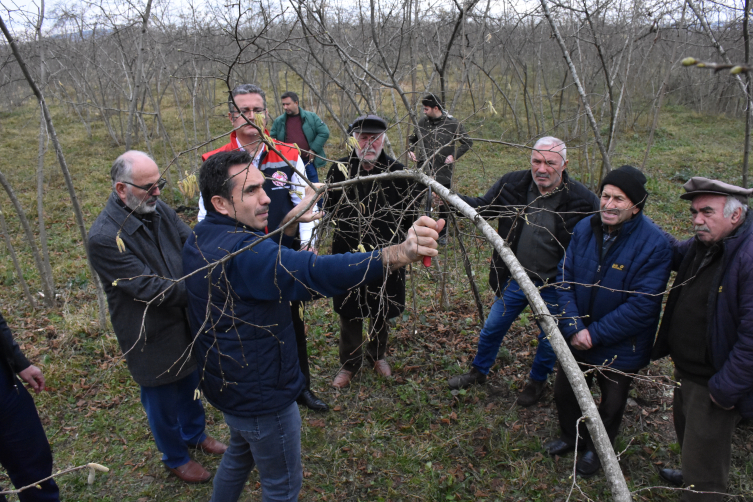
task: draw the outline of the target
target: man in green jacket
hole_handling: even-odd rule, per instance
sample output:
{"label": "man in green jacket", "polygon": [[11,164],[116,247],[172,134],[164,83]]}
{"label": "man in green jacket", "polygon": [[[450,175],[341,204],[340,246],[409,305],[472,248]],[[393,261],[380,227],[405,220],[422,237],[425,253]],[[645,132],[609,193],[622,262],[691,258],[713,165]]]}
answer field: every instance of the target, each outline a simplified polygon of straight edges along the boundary
{"label": "man in green jacket", "polygon": [[324,146],[329,137],[330,132],[326,124],[315,113],[304,110],[299,106],[299,98],[295,92],[289,91],[283,94],[281,101],[285,112],[274,120],[270,134],[274,139],[291,144],[296,144],[300,149],[302,158],[305,164],[306,177],[313,182],[319,182],[317,169],[326,164]]}

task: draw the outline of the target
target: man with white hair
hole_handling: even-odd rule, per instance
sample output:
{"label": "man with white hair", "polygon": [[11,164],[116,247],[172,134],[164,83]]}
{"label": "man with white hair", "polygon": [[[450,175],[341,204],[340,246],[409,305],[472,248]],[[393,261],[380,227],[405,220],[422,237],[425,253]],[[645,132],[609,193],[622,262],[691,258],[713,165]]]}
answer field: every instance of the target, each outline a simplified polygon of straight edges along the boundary
{"label": "man with white hair", "polygon": [[[348,186],[337,192],[328,192],[323,207],[336,224],[332,242],[332,254],[370,250],[401,242],[418,216],[413,198],[421,189],[414,183],[404,179],[394,179],[389,181],[360,183]],[[385,357],[389,331],[388,319],[398,316],[405,308],[405,269],[399,268],[386,276],[333,297],[334,310],[340,315],[340,332],[339,352],[341,367],[332,384],[336,388],[345,388],[362,365],[364,345],[367,361],[381,377],[391,377],[391,368]],[[401,170],[405,167],[382,151],[386,138],[387,122],[376,115],[365,115],[357,118],[351,125],[349,130],[357,144],[351,154],[333,163],[327,176],[327,182],[331,184],[354,178]],[[370,334],[367,344],[363,342],[363,321],[366,317],[370,319]]]}
{"label": "man with white hair", "polygon": [[[506,240],[542,296],[552,314],[556,315],[559,309],[556,289],[548,284],[557,276],[557,266],[569,243],[574,227],[580,220],[599,209],[599,199],[582,184],[569,178],[566,171],[567,166],[566,145],[562,140],[552,137],[544,137],[537,141],[531,152],[531,169],[506,173],[481,197],[460,196],[464,201],[478,210],[484,218],[499,218],[498,234]],[[501,342],[514,321],[528,304],[526,297],[499,255],[494,250],[488,283],[498,296],[480,334],[477,352],[469,372],[449,379],[450,389],[465,388],[485,382],[496,359]],[[518,405],[531,406],[540,400],[545,390],[548,376],[553,370],[557,357],[543,331],[538,334],[538,345],[527,385],[518,397]]]}
{"label": "man with white hair", "polygon": [[670,355],[675,365],[675,378],[680,384],[674,391],[673,411],[675,428],[682,453],[682,470],[660,469],[660,476],[674,484],[692,486],[692,491],[683,492],[682,501],[722,501],[726,490],[731,460],[731,442],[735,427],[742,417],[753,418],[753,262],[753,224],[747,216],[749,199],[753,190],[701,177],[693,177],[685,184],[682,199],[691,200],[690,212],[695,236],[683,242],[674,241],[674,267],[677,275],[668,299],[652,356],[652,360]]}
{"label": "man with white hair", "polygon": [[107,296],[112,325],[132,377],[141,386],[141,398],[156,445],[163,454],[162,459],[167,469],[187,483],[208,482],[212,475],[189,456],[189,448],[200,449],[207,453],[222,455],[226,449],[225,445],[205,434],[205,416],[201,401],[193,398],[199,383],[197,366],[191,352],[192,339],[186,312],[188,301],[185,283],[173,281],[182,276],[182,247],[192,231],[170,207],[158,199],[166,183],[157,165],[145,152],[128,151],[117,158],[111,167],[112,191],[105,207],[89,231],[89,254],[92,265],[102,280]]}

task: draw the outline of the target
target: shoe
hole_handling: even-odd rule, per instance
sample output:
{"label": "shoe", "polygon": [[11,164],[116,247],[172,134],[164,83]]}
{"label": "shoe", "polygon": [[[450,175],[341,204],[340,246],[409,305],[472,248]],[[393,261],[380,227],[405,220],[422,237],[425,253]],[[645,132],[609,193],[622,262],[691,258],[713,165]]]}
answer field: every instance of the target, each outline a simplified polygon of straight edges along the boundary
{"label": "shoe", "polygon": [[485,383],[487,376],[474,367],[468,373],[451,377],[448,381],[449,389],[465,389],[477,384],[481,384]]}
{"label": "shoe", "polygon": [[227,449],[227,446],[219,441],[209,436],[207,436],[204,441],[196,445],[189,445],[189,448],[198,449],[205,453],[215,455],[220,455],[224,454]]}
{"label": "shoe", "polygon": [[166,466],[166,469],[183,481],[187,483],[195,484],[208,482],[212,476],[202,465],[193,460],[189,460],[186,464],[181,465],[176,468],[171,468]]}
{"label": "shoe", "polygon": [[377,374],[383,377],[388,378],[392,376],[391,368],[388,362],[384,359],[380,359],[374,362],[374,369]]}
{"label": "shoe", "polygon": [[559,438],[549,442],[544,445],[544,448],[550,456],[561,456],[575,450],[575,446],[568,443]]}
{"label": "shoe", "polygon": [[683,474],[681,470],[665,468],[659,470],[660,477],[672,484],[679,487],[683,486]]}
{"label": "shoe", "polygon": [[341,369],[336,376],[331,385],[336,388],[343,388],[347,387],[350,383],[351,379],[353,378],[354,372],[345,369]]}
{"label": "shoe", "polygon": [[320,399],[309,389],[304,389],[300,396],[297,399],[297,403],[317,412],[328,412],[330,407]]}
{"label": "shoe", "polygon": [[594,451],[588,450],[578,458],[576,465],[576,473],[583,478],[587,478],[592,476],[597,473],[601,466],[598,456]]}
{"label": "shoe", "polygon": [[529,380],[522,392],[519,395],[517,399],[517,404],[524,407],[528,407],[539,402],[546,389],[546,381],[541,381]]}

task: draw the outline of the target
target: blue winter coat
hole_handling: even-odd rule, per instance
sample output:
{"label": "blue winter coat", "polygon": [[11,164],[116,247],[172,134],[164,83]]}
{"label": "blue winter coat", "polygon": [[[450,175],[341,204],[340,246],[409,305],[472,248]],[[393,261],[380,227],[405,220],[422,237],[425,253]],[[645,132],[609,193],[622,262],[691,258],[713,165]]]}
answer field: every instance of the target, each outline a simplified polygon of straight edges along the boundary
{"label": "blue winter coat", "polygon": [[[201,271],[186,279],[190,325],[195,337],[194,353],[201,373],[201,386],[206,398],[213,406],[231,415],[246,417],[274,413],[290,405],[305,387],[305,380],[300,370],[289,302],[293,300],[309,300],[315,295],[331,296],[381,277],[383,268],[378,252],[316,257],[313,253],[289,249],[292,239],[285,237],[281,245],[270,239],[259,241],[256,246],[211,269]],[[260,239],[264,234],[248,228],[228,217],[210,211],[206,218],[195,227],[183,250],[184,273],[189,274],[234,252]]]}
{"label": "blue winter coat", "polygon": [[[718,404],[726,408],[734,406],[744,418],[753,418],[753,213],[749,210],[745,222],[734,234],[722,240],[723,252],[722,264],[710,289],[708,305],[708,327],[707,342],[712,365],[717,371],[708,382],[709,390]],[[694,237],[684,242],[675,242],[675,268],[679,270],[674,284],[678,285],[669,295],[662,323],[652,355],[652,360],[670,355],[669,336],[669,327],[681,290],[680,286],[689,276],[689,270],[699,246]]]}
{"label": "blue winter coat", "polygon": [[600,260],[603,238],[602,222],[599,213],[576,224],[572,238],[565,254],[559,265],[558,282],[564,283],[559,292],[559,304],[563,311],[559,326],[564,337],[568,339],[584,328],[588,328],[593,348],[583,351],[570,347],[577,360],[596,365],[606,364],[621,371],[635,371],[648,364],[660,315],[662,298],[670,274],[672,261],[672,248],[664,234],[650,219],[640,212],[624,223],[617,238],[604,258]]}

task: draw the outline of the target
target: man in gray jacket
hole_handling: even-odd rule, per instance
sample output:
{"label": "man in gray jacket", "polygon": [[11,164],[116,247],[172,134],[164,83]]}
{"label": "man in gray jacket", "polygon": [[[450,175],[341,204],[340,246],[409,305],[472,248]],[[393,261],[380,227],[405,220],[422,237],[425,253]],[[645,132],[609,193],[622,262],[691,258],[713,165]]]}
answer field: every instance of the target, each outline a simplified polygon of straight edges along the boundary
{"label": "man in gray jacket", "polygon": [[141,399],[156,443],[166,467],[182,480],[191,483],[207,482],[212,475],[189,456],[188,448],[196,448],[212,454],[223,454],[227,446],[204,434],[205,418],[201,401],[193,397],[199,383],[198,371],[190,349],[191,336],[186,313],[187,295],[184,283],[173,280],[182,276],[182,247],[192,231],[169,206],[158,199],[166,182],[160,175],[159,167],[147,154],[137,151],[128,151],[116,159],[111,169],[112,191],[105,207],[89,231],[89,251],[91,262],[104,284],[113,328],[132,376],[141,388]]}
{"label": "man in gray jacket", "polygon": [[[447,188],[451,188],[454,167],[454,163],[472,147],[473,143],[462,124],[456,119],[447,113],[438,97],[430,93],[423,98],[422,103],[425,116],[418,123],[418,127],[409,138],[410,146],[409,158],[421,166],[425,166],[427,173]],[[439,209],[439,217],[447,220],[448,214],[447,208],[442,204]],[[446,225],[440,236],[440,244],[445,244]]]}

